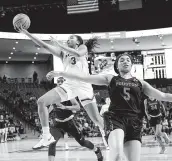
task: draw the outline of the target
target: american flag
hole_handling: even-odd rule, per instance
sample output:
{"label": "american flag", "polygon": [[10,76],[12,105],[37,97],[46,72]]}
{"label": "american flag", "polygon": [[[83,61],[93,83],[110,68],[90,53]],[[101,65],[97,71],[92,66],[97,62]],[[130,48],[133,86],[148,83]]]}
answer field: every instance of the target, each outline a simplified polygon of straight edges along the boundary
{"label": "american flag", "polygon": [[86,13],[99,11],[99,9],[98,0],[67,0],[67,13],[70,14]]}

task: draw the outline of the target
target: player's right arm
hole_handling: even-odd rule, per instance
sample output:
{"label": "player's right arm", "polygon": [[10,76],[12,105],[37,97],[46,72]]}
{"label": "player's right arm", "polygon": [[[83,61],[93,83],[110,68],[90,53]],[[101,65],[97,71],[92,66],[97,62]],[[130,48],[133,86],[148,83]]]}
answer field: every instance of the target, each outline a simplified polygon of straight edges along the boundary
{"label": "player's right arm", "polygon": [[92,84],[97,85],[104,85],[108,86],[110,82],[113,77],[113,75],[85,75],[82,73],[72,73],[61,71],[52,71],[50,72],[46,75],[46,76],[48,80],[52,80],[54,77],[58,77],[61,76],[68,79],[81,81]]}
{"label": "player's right arm", "polygon": [[61,54],[63,54],[61,48],[57,46],[49,45],[51,44],[46,43],[30,33],[26,30],[22,28],[22,25],[21,27],[17,27],[17,30],[22,33],[29,37],[32,41],[41,47],[44,48],[54,55],[60,57],[61,59],[63,55]]}

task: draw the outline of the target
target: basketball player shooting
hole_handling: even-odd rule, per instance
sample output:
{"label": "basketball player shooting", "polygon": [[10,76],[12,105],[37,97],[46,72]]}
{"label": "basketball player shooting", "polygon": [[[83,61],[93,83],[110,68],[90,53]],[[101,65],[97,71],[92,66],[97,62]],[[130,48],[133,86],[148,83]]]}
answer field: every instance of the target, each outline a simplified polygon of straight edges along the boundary
{"label": "basketball player shooting", "polygon": [[[49,121],[49,116],[47,108],[48,105],[55,104],[69,100],[78,96],[81,101],[84,108],[92,121],[97,125],[98,125],[103,136],[103,140],[106,147],[107,145],[104,136],[103,130],[104,126],[103,120],[99,113],[98,109],[91,84],[75,80],[67,79],[62,85],[51,90],[42,96],[37,100],[38,112],[43,132],[43,137],[38,144],[34,145],[37,147],[42,146],[47,146],[51,143],[55,141],[54,137],[50,133],[48,119]],[[27,31],[28,27],[31,24],[24,21],[30,21],[22,15],[17,18],[14,18],[13,23],[15,30],[26,35],[34,42],[41,47],[45,48],[47,50],[55,56],[59,57],[62,61],[64,66],[64,71],[71,73],[81,73],[85,75],[89,75],[88,64],[87,59],[88,53],[88,49],[86,45],[85,46],[81,37],[77,35],[71,35],[67,42],[67,46],[63,45],[57,41],[55,39],[51,38],[55,45],[51,45],[39,39]]]}

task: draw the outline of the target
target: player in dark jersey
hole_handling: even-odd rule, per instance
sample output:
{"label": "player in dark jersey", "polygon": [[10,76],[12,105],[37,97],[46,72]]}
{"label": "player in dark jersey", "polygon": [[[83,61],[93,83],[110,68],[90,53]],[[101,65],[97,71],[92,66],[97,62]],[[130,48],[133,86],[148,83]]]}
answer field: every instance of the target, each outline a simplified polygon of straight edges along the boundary
{"label": "player in dark jersey", "polygon": [[114,70],[119,74],[118,76],[110,75],[90,75],[86,76],[81,73],[80,74],[55,71],[49,72],[47,75],[47,79],[51,80],[52,78],[61,76],[65,78],[71,79],[75,79],[97,85],[104,85],[108,86],[109,90],[109,94],[111,101],[110,108],[109,106],[109,111],[104,114],[105,128],[108,139],[109,149],[110,147],[109,160],[112,161],[118,161],[125,160],[125,155],[129,161],[140,161],[141,145],[141,138],[142,122],[143,112],[141,104],[143,93],[148,96],[156,99],[162,101],[167,101],[172,102],[172,94],[164,93],[154,88],[149,84],[143,80],[139,80],[131,76],[131,71],[133,60],[129,54],[125,53],[118,56],[114,64]]}
{"label": "player in dark jersey", "polygon": [[165,132],[162,132],[162,121],[164,118],[166,114],[164,113],[166,113],[164,105],[159,101],[153,98],[148,98],[150,99],[146,99],[144,100],[145,110],[146,114],[149,121],[150,126],[153,128],[155,135],[156,139],[159,143],[161,147],[160,155],[161,153],[162,155],[165,151],[165,146],[162,139],[164,139],[166,144],[169,144],[170,140]]}
{"label": "player in dark jersey", "polygon": [[[80,106],[82,106],[77,96],[76,98],[68,101],[62,102],[61,104],[55,105],[55,104],[48,107],[48,109],[50,116],[50,118],[52,114],[53,121],[53,125],[50,126],[50,131],[53,137],[55,138],[56,142],[50,144],[49,147],[48,151],[49,161],[54,161],[56,152],[56,145],[59,139],[64,136],[65,132],[66,132],[75,138],[75,139],[80,145],[88,148],[89,149],[94,151],[97,157],[98,161],[103,161],[103,157],[101,151],[99,147],[95,147],[95,145],[91,142],[87,140],[85,140],[84,135],[83,136],[82,131],[79,130],[74,119],[73,119],[76,112],[80,110]],[[44,147],[42,146],[36,146],[32,148],[35,149],[39,149]]]}

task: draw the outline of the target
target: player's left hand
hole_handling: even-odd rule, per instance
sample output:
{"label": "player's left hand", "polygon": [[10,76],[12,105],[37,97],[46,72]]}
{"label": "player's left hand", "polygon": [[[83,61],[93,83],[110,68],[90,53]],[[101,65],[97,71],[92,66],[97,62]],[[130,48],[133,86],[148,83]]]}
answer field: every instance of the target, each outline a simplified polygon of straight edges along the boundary
{"label": "player's left hand", "polygon": [[22,33],[26,33],[27,31],[27,29],[26,31],[20,23],[18,23],[18,24],[14,26],[14,28],[17,32]]}
{"label": "player's left hand", "polygon": [[60,76],[60,72],[56,71],[50,71],[46,76],[47,80],[51,81],[54,77],[56,77]]}

